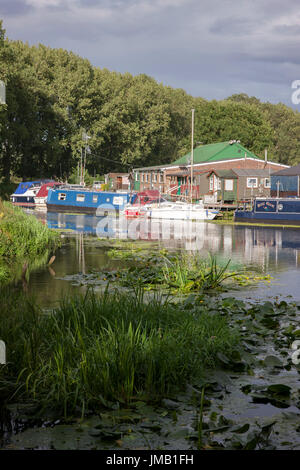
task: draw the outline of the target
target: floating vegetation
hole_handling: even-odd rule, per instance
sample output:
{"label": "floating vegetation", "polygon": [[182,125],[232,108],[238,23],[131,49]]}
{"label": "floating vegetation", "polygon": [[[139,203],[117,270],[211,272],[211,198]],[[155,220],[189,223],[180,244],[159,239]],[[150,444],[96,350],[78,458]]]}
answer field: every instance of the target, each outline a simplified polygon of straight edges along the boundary
{"label": "floating vegetation", "polygon": [[117,284],[126,288],[133,288],[137,285],[148,291],[162,290],[172,294],[185,294],[196,292],[222,291],[241,287],[254,285],[260,282],[270,282],[272,276],[260,274],[256,272],[245,272],[245,269],[238,271],[229,269],[231,260],[221,263],[217,261],[217,257],[211,254],[205,259],[198,254],[174,253],[163,250],[151,253],[143,248],[137,248],[131,247],[126,249],[122,247],[112,249],[108,251],[109,256],[120,261],[120,268],[112,270],[103,270],[99,272],[92,272],[85,275],[79,274],[69,276],[63,279],[71,280],[75,285],[88,286],[105,286],[108,281],[112,285]]}

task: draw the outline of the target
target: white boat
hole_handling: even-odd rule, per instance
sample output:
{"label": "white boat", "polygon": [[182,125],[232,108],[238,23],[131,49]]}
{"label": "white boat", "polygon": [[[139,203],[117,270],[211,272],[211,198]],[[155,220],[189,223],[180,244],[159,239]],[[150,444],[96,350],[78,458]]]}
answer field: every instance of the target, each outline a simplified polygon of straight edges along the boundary
{"label": "white boat", "polygon": [[146,190],[148,191],[139,192],[133,195],[131,199],[130,203],[126,204],[124,208],[119,214],[123,215],[128,218],[136,218],[144,215],[144,209],[147,205],[147,207],[157,207],[164,204],[168,202],[167,200],[163,198],[157,190]]}
{"label": "white boat", "polygon": [[165,203],[158,207],[148,206],[146,204],[139,214],[147,218],[156,219],[183,220],[213,220],[219,212],[218,210],[213,210],[205,208],[202,202],[194,204],[182,202],[178,202],[172,203]]}

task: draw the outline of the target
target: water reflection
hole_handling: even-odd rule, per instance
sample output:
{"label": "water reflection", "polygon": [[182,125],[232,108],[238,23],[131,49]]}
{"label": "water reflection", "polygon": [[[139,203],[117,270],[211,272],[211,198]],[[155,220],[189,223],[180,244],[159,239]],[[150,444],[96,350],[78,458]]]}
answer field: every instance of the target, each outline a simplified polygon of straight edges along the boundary
{"label": "water reflection", "polygon": [[[117,268],[119,261],[113,261],[107,256],[106,251],[100,248],[86,235],[96,235],[101,238],[115,238],[123,240],[143,240],[156,243],[157,249],[161,248],[199,252],[206,256],[209,251],[227,260],[231,259],[231,266],[235,264],[256,267],[266,273],[280,275],[280,289],[286,295],[291,294],[300,298],[300,294],[298,286],[300,259],[300,230],[295,228],[264,227],[229,225],[222,225],[209,222],[132,220],[104,218],[79,214],[65,214],[47,213],[39,216],[49,227],[67,231],[64,235],[69,241],[57,255],[54,265],[48,270],[40,271],[34,282],[31,275],[31,287],[36,282],[51,282],[60,293],[71,286],[66,283],[66,276],[80,272],[84,274],[94,270],[100,270],[108,268],[115,262]],[[257,290],[257,294],[266,295],[266,290],[264,286],[261,291]],[[274,292],[279,289],[275,285]],[[65,281],[60,281],[63,276]]]}
{"label": "water reflection", "polygon": [[[175,220],[168,221],[138,220],[140,219],[130,220],[123,218],[98,217],[80,214],[75,215],[56,213],[47,213],[42,216],[44,221],[49,227],[64,230],[70,230],[83,234],[93,234],[101,237],[123,239],[157,241],[163,247],[170,249],[182,249],[192,251],[198,251],[211,252],[238,259],[246,264],[257,264],[264,269],[268,269],[270,265],[292,265],[298,267],[300,244],[300,229],[291,228],[222,225],[206,222],[179,221]],[[84,244],[81,238],[79,245],[81,271],[85,270],[84,265]]]}

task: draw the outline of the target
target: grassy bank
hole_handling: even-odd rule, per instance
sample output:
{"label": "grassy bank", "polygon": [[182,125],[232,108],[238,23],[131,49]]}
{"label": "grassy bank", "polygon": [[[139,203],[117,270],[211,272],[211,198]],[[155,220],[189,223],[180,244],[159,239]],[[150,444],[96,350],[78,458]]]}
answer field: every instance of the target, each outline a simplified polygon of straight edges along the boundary
{"label": "grassy bank", "polygon": [[7,290],[2,292],[0,315],[0,336],[7,345],[7,365],[0,370],[0,395],[4,401],[31,399],[46,407],[51,406],[65,415],[89,409],[94,411],[113,402],[128,403],[138,399],[152,401],[166,395],[175,387],[183,387],[190,380],[201,376],[205,369],[215,367],[218,363],[218,355],[233,353],[238,343],[238,335],[234,329],[230,328],[225,317],[216,313],[212,314],[198,303],[198,309],[192,311],[180,304],[174,304],[158,296],[146,302],[140,289],[134,293],[104,293],[96,297],[91,291],[84,297],[77,297],[64,301],[59,308],[48,314],[42,313],[38,306],[21,295],[13,295]]}
{"label": "grassy bank", "polygon": [[17,273],[21,274],[25,262],[28,266],[31,264],[38,265],[39,259],[43,258],[43,262],[46,262],[48,257],[51,253],[59,244],[59,235],[44,225],[33,216],[25,214],[21,208],[15,207],[8,202],[2,202],[0,199],[0,282],[9,281]]}

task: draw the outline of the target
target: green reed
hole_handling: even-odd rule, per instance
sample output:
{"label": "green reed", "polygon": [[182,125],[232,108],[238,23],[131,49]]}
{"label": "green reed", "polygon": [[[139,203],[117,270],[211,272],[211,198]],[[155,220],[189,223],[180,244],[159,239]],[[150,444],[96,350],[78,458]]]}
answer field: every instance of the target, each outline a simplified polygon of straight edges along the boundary
{"label": "green reed", "polygon": [[185,310],[182,305],[172,303],[158,296],[145,300],[140,290],[133,293],[104,293],[98,296],[92,292],[64,300],[58,308],[48,313],[42,312],[33,301],[17,293],[12,296],[7,289],[1,296],[0,323],[0,338],[6,342],[8,364],[0,369],[0,397],[6,401],[35,399],[42,406],[53,406],[66,416],[80,409],[82,413],[89,409],[96,410],[113,402],[128,403],[141,397],[150,401],[166,395],[175,387],[181,387],[200,376],[204,368],[213,367],[217,364],[217,354],[222,352],[230,355],[238,341],[238,334],[230,328],[225,317],[210,313],[199,306],[199,312]]}

